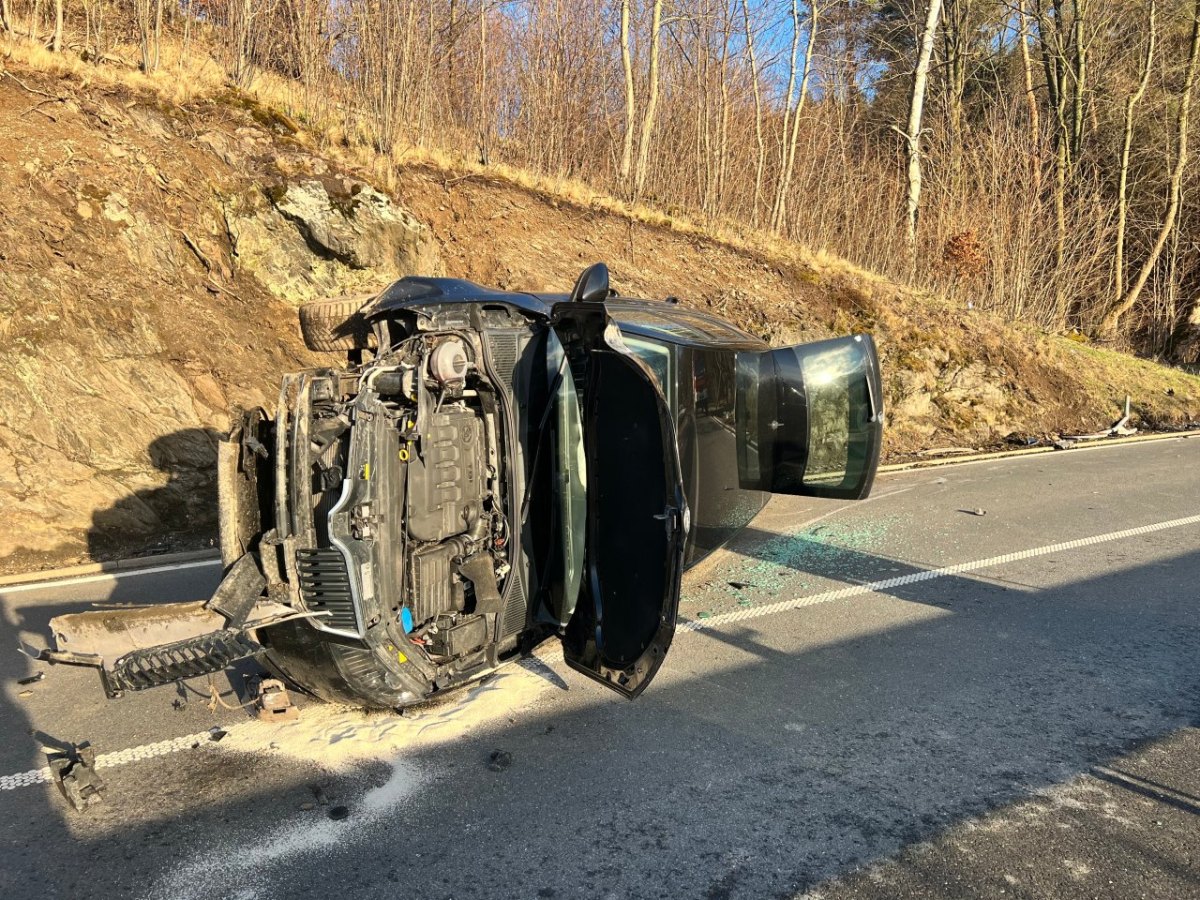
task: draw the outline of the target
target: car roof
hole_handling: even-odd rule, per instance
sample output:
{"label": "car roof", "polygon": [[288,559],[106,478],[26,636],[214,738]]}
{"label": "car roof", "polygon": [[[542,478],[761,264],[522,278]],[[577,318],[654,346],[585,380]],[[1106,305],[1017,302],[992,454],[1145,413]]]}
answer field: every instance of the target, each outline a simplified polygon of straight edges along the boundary
{"label": "car roof", "polygon": [[739,348],[765,349],[768,345],[759,338],[743,331],[722,318],[706,312],[682,306],[670,301],[650,301],[615,298],[605,302],[610,314],[622,331],[671,343]]}

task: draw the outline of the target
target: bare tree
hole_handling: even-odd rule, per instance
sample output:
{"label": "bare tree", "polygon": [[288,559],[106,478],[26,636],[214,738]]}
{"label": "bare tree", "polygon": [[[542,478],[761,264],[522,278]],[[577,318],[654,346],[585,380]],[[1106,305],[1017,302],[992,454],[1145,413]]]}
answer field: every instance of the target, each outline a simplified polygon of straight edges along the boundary
{"label": "bare tree", "polygon": [[751,220],[756,226],[759,220],[766,156],[765,142],[763,132],[763,108],[760,85],[760,73],[755,53],[754,34],[751,24],[748,0],[742,0],[742,8],[744,28],[754,103],[755,138],[757,151],[753,200]]}
{"label": "bare tree", "polygon": [[619,173],[622,185],[629,191],[631,174],[634,134],[634,122],[636,114],[636,102],[632,60],[630,25],[630,0],[621,0],[620,13],[620,36],[621,56],[624,80],[625,116],[622,154]]}
{"label": "bare tree", "polygon": [[1135,89],[1125,101],[1117,201],[1117,221],[1115,243],[1114,276],[1114,295],[1119,298],[1125,292],[1125,260],[1128,200],[1127,196],[1131,149],[1134,129],[1134,116],[1137,105],[1143,100],[1150,82],[1157,37],[1157,0],[1149,0],[1149,6],[1147,26],[1148,34],[1140,77]]}
{"label": "bare tree", "polygon": [[634,197],[640,197],[643,192],[647,175],[650,144],[655,122],[659,93],[660,50],[663,0],[654,0],[653,7],[650,40],[649,77],[646,106],[643,116],[634,186]]}
{"label": "bare tree", "polygon": [[941,0],[930,0],[921,34],[918,54],[914,70],[912,91],[906,132],[904,132],[907,160],[907,239],[915,261],[917,230],[922,183],[920,141],[926,88],[934,40],[941,11]]}
{"label": "bare tree", "polygon": [[64,19],[63,0],[55,0],[55,22],[51,45],[52,52],[60,53],[62,49]]}
{"label": "bare tree", "polygon": [[[783,117],[781,175],[778,182],[772,214],[771,229],[777,233],[782,230],[786,214],[787,200],[791,187],[800,128],[800,120],[808,93],[818,24],[819,9],[817,0],[810,0],[809,32],[802,70],[799,81],[799,95],[793,111],[791,106],[796,77],[797,55],[801,26],[800,12],[797,0],[792,0],[791,10],[792,28],[792,41],[788,84]],[[790,137],[789,132],[789,116],[791,120]]]}
{"label": "bare tree", "polygon": [[0,28],[9,33],[13,32],[12,18],[9,6],[9,0],[0,0]]}
{"label": "bare tree", "polygon": [[1114,335],[1122,317],[1135,306],[1174,229],[1181,204],[1183,176],[1188,160],[1189,117],[1192,93],[1197,73],[1197,63],[1200,56],[1200,0],[1196,0],[1192,15],[1192,25],[1186,76],[1180,93],[1177,126],[1177,146],[1175,162],[1171,172],[1166,209],[1155,241],[1132,284],[1121,300],[1107,314],[1101,322],[1100,333],[1107,336]]}

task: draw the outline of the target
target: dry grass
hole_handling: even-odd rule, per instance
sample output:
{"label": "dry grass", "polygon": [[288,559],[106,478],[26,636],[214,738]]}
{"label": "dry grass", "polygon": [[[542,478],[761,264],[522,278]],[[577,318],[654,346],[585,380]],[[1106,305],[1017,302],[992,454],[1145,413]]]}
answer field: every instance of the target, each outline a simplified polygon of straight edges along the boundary
{"label": "dry grass", "polygon": [[[833,330],[873,330],[885,337],[889,364],[899,369],[921,367],[920,352],[936,345],[951,356],[950,365],[961,365],[973,359],[1000,359],[1009,350],[1016,381],[1030,381],[1028,366],[1044,364],[1072,378],[1080,395],[1062,402],[1089,405],[1092,417],[1117,394],[1131,393],[1148,424],[1180,423],[1200,416],[1200,378],[1121,353],[1079,344],[976,310],[957,332],[946,324],[964,319],[965,301],[902,285],[823,250],[813,250],[735,220],[698,220],[613,196],[577,179],[544,175],[503,164],[484,164],[438,147],[403,145],[386,154],[375,151],[366,133],[336,102],[329,102],[330,115],[301,117],[302,87],[296,83],[269,73],[257,75],[247,93],[265,109],[299,119],[302,141],[386,189],[395,190],[405,168],[420,167],[448,177],[496,181],[540,196],[548,201],[594,211],[746,253],[777,269],[788,269],[839,294],[839,317]],[[228,95],[229,87],[221,65],[197,43],[185,55],[177,42],[164,41],[161,70],[148,76],[137,70],[133,45],[117,48],[114,54],[119,61],[98,67],[67,54],[54,54],[23,40],[0,40],[0,57],[26,68],[77,81],[82,86],[123,87],[176,105]]]}
{"label": "dry grass", "polygon": [[182,104],[216,94],[224,84],[224,72],[208,54],[194,51],[184,55],[179,44],[164,42],[162,50],[162,64],[158,72],[148,75],[141,72],[134,61],[136,50],[132,45],[116,47],[102,66],[89,63],[70,53],[54,53],[39,45],[22,38],[2,37],[0,41],[0,56],[3,60],[60,78],[70,78],[82,86],[122,87],[138,92],[152,93],[169,103]]}

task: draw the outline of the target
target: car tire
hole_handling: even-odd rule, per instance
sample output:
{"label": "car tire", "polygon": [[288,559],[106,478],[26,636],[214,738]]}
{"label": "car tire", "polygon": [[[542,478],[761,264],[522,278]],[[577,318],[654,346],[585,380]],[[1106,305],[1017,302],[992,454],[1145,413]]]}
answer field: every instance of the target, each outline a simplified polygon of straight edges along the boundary
{"label": "car tire", "polygon": [[306,303],[299,310],[300,328],[305,344],[310,350],[324,352],[340,352],[369,349],[374,346],[374,335],[361,310],[372,295],[347,295],[340,297]]}

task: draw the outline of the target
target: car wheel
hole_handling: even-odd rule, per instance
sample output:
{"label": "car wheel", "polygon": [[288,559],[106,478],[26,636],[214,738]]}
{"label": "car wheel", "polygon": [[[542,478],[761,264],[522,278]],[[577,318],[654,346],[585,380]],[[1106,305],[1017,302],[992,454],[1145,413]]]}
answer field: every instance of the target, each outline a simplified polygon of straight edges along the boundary
{"label": "car wheel", "polygon": [[374,346],[374,334],[360,311],[372,295],[347,295],[338,298],[309,302],[299,308],[299,317],[301,332],[306,346],[312,351],[339,352],[368,349]]}

